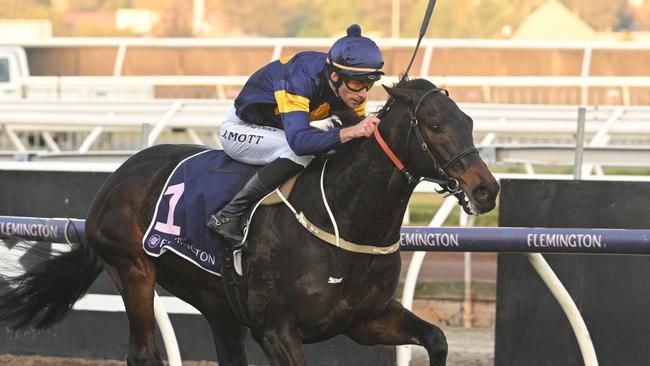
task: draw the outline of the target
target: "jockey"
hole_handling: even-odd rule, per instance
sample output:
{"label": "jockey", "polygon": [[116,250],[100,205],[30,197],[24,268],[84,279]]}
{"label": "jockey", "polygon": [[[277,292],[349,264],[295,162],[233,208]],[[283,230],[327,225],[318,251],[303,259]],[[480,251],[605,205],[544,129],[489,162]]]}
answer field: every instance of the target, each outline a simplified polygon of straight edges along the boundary
{"label": "jockey", "polygon": [[229,203],[218,212],[210,216],[207,226],[228,240],[230,245],[239,246],[244,239],[239,220],[251,206],[309,164],[316,154],[323,153],[341,144],[356,138],[371,136],[380,121],[376,116],[368,116],[353,126],[324,130],[309,125],[311,121],[322,120],[331,116],[333,111],[348,108],[355,111],[358,116],[364,117],[368,91],[382,75],[383,57],[375,42],[361,35],[361,29],[356,23],[347,28],[347,36],[338,39],[327,53],[308,51],[274,61],[257,71],[249,78],[234,103],[234,107],[223,122],[221,129],[221,141],[224,151],[235,160],[254,165],[266,165],[255,173]]}

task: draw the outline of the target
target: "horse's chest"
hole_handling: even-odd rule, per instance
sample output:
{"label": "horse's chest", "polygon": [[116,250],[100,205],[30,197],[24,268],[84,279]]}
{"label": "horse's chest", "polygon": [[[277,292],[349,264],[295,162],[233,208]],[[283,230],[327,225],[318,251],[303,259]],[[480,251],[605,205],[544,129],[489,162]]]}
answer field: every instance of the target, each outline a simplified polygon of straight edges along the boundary
{"label": "horse's chest", "polygon": [[347,283],[343,292],[343,296],[344,300],[353,304],[355,309],[360,310],[382,306],[393,297],[399,280],[400,266],[399,255],[390,255],[387,257],[374,257],[369,260],[358,261],[353,264],[351,268]]}
{"label": "horse's chest", "polygon": [[399,279],[400,263],[399,253],[382,256],[367,255],[344,252],[338,249],[322,245],[313,245],[291,246],[287,243],[275,246],[266,243],[262,247],[266,252],[260,250],[247,259],[248,307],[251,317],[263,323],[282,317],[292,318],[299,325],[306,339],[317,339],[342,332],[357,319],[374,312],[382,312],[393,297]]}
{"label": "horse's chest", "polygon": [[399,277],[399,255],[393,258],[385,257],[368,258],[364,256],[351,261],[344,261],[324,268],[320,271],[312,271],[306,274],[296,283],[297,297],[292,300],[301,307],[295,309],[297,317],[309,333],[340,331],[344,329],[358,317],[367,315],[374,312],[382,312],[389,301],[393,298]]}

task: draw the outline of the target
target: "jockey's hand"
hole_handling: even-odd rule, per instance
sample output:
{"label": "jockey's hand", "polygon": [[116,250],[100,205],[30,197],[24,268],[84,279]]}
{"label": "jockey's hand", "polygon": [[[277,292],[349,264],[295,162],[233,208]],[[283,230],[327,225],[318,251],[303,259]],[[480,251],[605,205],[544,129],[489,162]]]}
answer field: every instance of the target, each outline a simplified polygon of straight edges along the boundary
{"label": "jockey's hand", "polygon": [[341,129],[340,136],[341,144],[351,140],[355,138],[364,137],[368,137],[372,135],[380,122],[380,119],[375,116],[367,116],[367,117],[355,125]]}

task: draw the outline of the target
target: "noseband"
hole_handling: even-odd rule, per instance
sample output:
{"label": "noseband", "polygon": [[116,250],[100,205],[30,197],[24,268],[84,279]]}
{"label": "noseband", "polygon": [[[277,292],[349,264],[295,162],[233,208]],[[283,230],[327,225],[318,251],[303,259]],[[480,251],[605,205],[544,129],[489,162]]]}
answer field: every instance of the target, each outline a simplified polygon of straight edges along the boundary
{"label": "noseband", "polygon": [[[434,156],[424,139],[421,132],[417,127],[419,123],[417,116],[420,107],[426,97],[434,93],[441,92],[448,96],[448,91],[440,88],[432,88],[421,95],[413,109],[409,109],[410,121],[407,137],[406,146],[410,146],[410,138],[414,134],[421,149],[428,155],[439,178],[425,177],[419,177],[412,174],[392,151],[387,145],[379,133],[378,128],[374,130],[374,136],[386,154],[407,179],[410,185],[415,185],[422,181],[427,181],[435,183],[443,187],[438,193],[443,193],[447,192],[456,196],[465,208],[464,194],[457,179],[449,176],[448,169],[458,162],[464,157],[473,153],[478,153],[478,150],[472,146],[464,149],[458,153],[442,165],[438,161]],[[384,114],[389,110],[391,105],[379,113]]]}

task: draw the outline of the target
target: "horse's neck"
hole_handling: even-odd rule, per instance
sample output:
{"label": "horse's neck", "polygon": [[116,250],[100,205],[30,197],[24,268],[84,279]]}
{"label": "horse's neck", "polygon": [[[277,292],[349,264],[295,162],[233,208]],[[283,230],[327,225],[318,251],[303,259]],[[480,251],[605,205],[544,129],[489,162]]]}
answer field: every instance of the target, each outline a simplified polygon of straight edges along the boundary
{"label": "horse's neck", "polygon": [[[333,192],[327,192],[328,200],[331,204],[333,213],[339,227],[339,231],[345,239],[361,243],[374,244],[393,244],[399,237],[399,231],[408,202],[413,189],[404,176],[393,164],[383,151],[373,136],[363,143],[349,161],[334,161],[331,168],[326,170],[326,179]],[[401,155],[398,151],[400,135],[404,135],[395,125],[390,128],[382,128],[382,134],[387,143],[391,146],[396,154]],[[392,124],[397,125],[394,120]]]}

